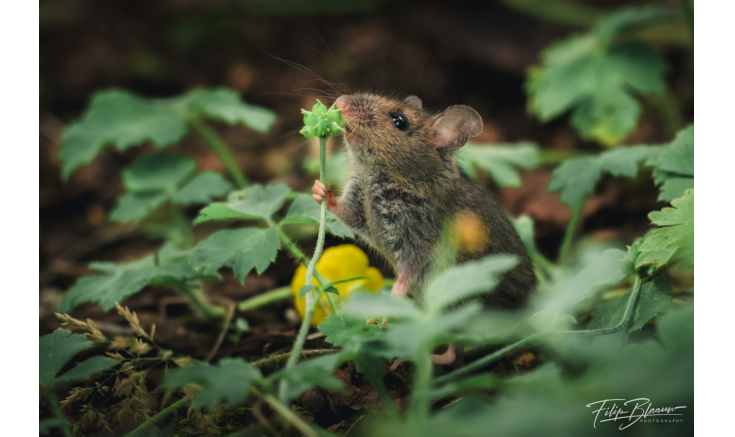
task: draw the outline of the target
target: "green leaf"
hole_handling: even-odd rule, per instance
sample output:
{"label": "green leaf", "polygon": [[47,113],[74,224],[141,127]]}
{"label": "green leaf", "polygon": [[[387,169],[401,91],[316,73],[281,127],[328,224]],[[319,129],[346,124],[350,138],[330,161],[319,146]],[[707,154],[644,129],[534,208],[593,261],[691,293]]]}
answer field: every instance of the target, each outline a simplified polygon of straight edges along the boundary
{"label": "green leaf", "polygon": [[557,322],[558,317],[573,311],[577,305],[598,291],[603,287],[617,284],[627,276],[622,270],[623,260],[626,254],[620,249],[608,249],[604,251],[591,251],[582,255],[579,267],[558,277],[554,281],[543,286],[532,299],[532,305],[538,312],[534,316],[534,322],[540,327],[545,328]]}
{"label": "green leaf", "polygon": [[235,408],[244,401],[252,384],[261,378],[260,370],[240,358],[224,358],[219,361],[218,365],[198,364],[167,372],[164,381],[164,386],[170,389],[179,388],[189,384],[197,384],[201,386],[201,390],[192,403],[193,408],[207,408],[210,412],[214,410],[218,402],[223,401]]}
{"label": "green leaf", "polygon": [[677,133],[675,139],[670,143],[663,145],[658,152],[647,159],[646,164],[654,167],[653,175],[655,184],[662,186],[658,200],[670,201],[683,195],[686,190],[694,188],[694,138],[693,125],[689,125]]}
{"label": "green leaf", "polygon": [[[654,317],[666,311],[671,305],[672,299],[670,295],[671,287],[662,277],[658,276],[642,285],[640,295],[633,316],[633,321],[629,331],[639,330]],[[592,320],[586,329],[596,329],[609,328],[618,325],[623,318],[631,290],[629,290],[625,295],[605,301],[595,306],[592,311]]]}
{"label": "green leaf", "polygon": [[303,298],[303,296],[310,292],[319,288],[319,287],[312,285],[305,285],[299,290],[298,297],[299,300]]}
{"label": "green leaf", "polygon": [[641,246],[645,238],[637,238],[631,246],[627,246],[628,252],[623,260],[621,268],[623,272],[627,275],[631,275],[635,274],[639,270],[635,267],[636,261],[639,255],[640,246]]}
{"label": "green leaf", "polygon": [[637,28],[648,27],[672,16],[672,12],[663,7],[652,5],[638,8],[634,7],[627,7],[619,9],[606,15],[595,24],[593,32],[601,38],[611,39],[624,32]]}
{"label": "green leaf", "polygon": [[67,179],[75,169],[92,161],[105,146],[113,144],[121,151],[149,140],[160,148],[179,142],[187,132],[185,121],[174,109],[166,105],[146,100],[126,91],[112,89],[97,93],[92,99],[89,107],[80,120],[67,127],[64,131],[59,156],[63,163],[62,178]]}
{"label": "green leaf", "polygon": [[396,297],[386,294],[375,294],[367,292],[355,292],[351,297],[350,301],[342,308],[344,316],[361,317],[403,317],[411,319],[420,317],[423,313],[410,299]]}
{"label": "green leaf", "polygon": [[519,173],[515,166],[527,170],[533,169],[539,166],[539,148],[534,142],[523,142],[515,145],[484,145],[469,143],[460,149],[457,154],[459,164],[468,175],[476,177],[475,166],[487,172],[500,187],[518,187],[522,184]]}
{"label": "green leaf", "polygon": [[534,222],[532,218],[526,215],[523,215],[513,220],[513,224],[516,231],[520,237],[528,253],[533,254],[538,252],[535,242],[534,233]]}
{"label": "green leaf", "polygon": [[267,229],[251,228],[218,231],[199,243],[195,248],[191,263],[196,270],[202,273],[214,273],[220,268],[226,265],[232,268],[235,274],[243,284],[248,273],[254,268],[260,274],[274,261],[280,246],[276,226]]}
{"label": "green leaf", "polygon": [[356,336],[367,337],[374,337],[375,333],[378,328],[374,325],[366,325],[364,320],[349,318],[342,316],[332,315],[327,317],[325,321],[318,325],[319,331],[326,335],[325,341],[337,347],[343,346]]}
{"label": "green leaf", "polygon": [[512,269],[520,261],[516,255],[501,254],[488,256],[480,260],[468,262],[444,271],[431,281],[424,294],[423,303],[428,312],[438,312],[450,305],[475,296],[481,293],[490,292],[498,283],[502,274]]}
{"label": "green leaf", "polygon": [[125,195],[120,197],[118,203],[111,213],[111,220],[116,222],[139,221],[150,215],[172,196],[185,181],[192,175],[196,168],[196,160],[186,155],[159,152],[153,154],[140,157],[122,171],[123,182],[128,191]]}
{"label": "green leaf", "polygon": [[165,285],[180,285],[181,283],[191,279],[221,279],[221,277],[217,272],[210,272],[206,274],[202,274],[194,269],[191,264],[194,251],[193,249],[183,250],[179,249],[174,243],[169,241],[165,243],[158,253],[158,259],[159,267],[156,273],[156,277],[151,280],[151,283],[161,283]]}
{"label": "green leaf", "polygon": [[78,365],[56,379],[56,383],[60,383],[73,382],[87,379],[94,374],[102,372],[111,368],[118,364],[117,360],[106,356],[96,356],[79,363]]}
{"label": "green leaf", "polygon": [[114,222],[121,223],[132,221],[139,221],[149,216],[165,203],[169,196],[166,192],[157,193],[129,192],[120,197],[117,204],[111,212],[110,216],[110,220]]}
{"label": "green leaf", "polygon": [[549,47],[543,54],[543,66],[531,70],[526,85],[529,96],[529,109],[545,122],[559,116],[568,111],[572,111],[572,123],[584,139],[593,139],[607,145],[617,144],[624,139],[636,126],[641,113],[641,106],[634,97],[634,93],[649,94],[662,94],[665,90],[664,76],[666,65],[654,49],[641,41],[633,41],[610,46],[606,39],[590,34],[568,38]]}
{"label": "green leaf", "polygon": [[670,202],[673,208],[664,208],[660,211],[655,211],[649,214],[649,217],[654,224],[664,227],[655,230],[643,243],[639,248],[640,253],[636,262],[636,268],[648,265],[655,269],[660,269],[677,255],[675,261],[681,261],[686,265],[693,266],[694,260],[694,190],[687,190],[683,196]]}
{"label": "green leaf", "polygon": [[224,88],[210,90],[194,90],[186,96],[191,111],[207,117],[225,122],[231,125],[236,124],[242,124],[260,133],[265,134],[269,132],[276,119],[275,113],[263,107],[248,104],[242,101],[236,91]]}
{"label": "green leaf", "polygon": [[[299,224],[303,224],[315,226],[319,227],[320,211],[320,206],[310,195],[304,194],[299,194],[292,204],[285,218],[279,222],[280,225]],[[336,218],[331,212],[327,211],[326,220],[327,231],[335,236],[343,238],[354,238],[354,235],[350,229]]]}
{"label": "green leaf", "polygon": [[91,263],[88,268],[102,272],[98,275],[82,277],[70,288],[60,304],[58,312],[62,314],[67,313],[80,304],[88,302],[98,302],[106,312],[115,307],[115,302],[123,302],[125,298],[139,291],[158,275],[158,270],[154,263],[154,256],[150,255],[140,260],[123,264],[104,262]]}
{"label": "green leaf", "polygon": [[656,146],[632,146],[606,151],[594,157],[582,157],[567,159],[552,172],[552,176],[548,188],[549,193],[561,189],[561,202],[573,208],[587,195],[593,192],[595,187],[603,172],[609,173],[615,176],[633,177],[637,174],[639,163],[648,157],[658,152],[660,148]]}
{"label": "green leaf", "polygon": [[223,220],[251,220],[256,218],[233,210],[225,203],[219,202],[215,202],[200,210],[199,214],[194,221],[194,225],[210,221]]}
{"label": "green leaf", "polygon": [[66,420],[54,417],[52,418],[44,419],[39,422],[39,434],[44,435],[49,435],[52,428],[62,428],[68,425],[68,423]]}
{"label": "green leaf", "polygon": [[343,354],[329,354],[310,360],[302,362],[290,369],[283,369],[270,376],[268,380],[283,379],[288,379],[290,382],[286,396],[290,400],[294,399],[314,387],[320,387],[329,390],[341,392],[345,390],[340,380],[333,375],[334,371],[344,360]]}
{"label": "green leaf", "polygon": [[207,204],[211,202],[213,198],[220,197],[228,193],[235,187],[221,175],[215,172],[205,171],[197,175],[177,192],[173,196],[171,201],[175,204],[185,205],[198,204]]}
{"label": "green leaf", "polygon": [[285,184],[269,185],[264,188],[260,185],[256,184],[248,187],[243,190],[234,192],[229,196],[227,206],[231,209],[249,216],[259,218],[268,219],[281,208],[291,191]]}
{"label": "green leaf", "polygon": [[188,155],[178,154],[172,154],[165,152],[159,152],[153,154],[141,156],[122,171],[123,184],[129,191],[138,192],[163,191],[174,193],[181,184],[196,171],[196,160]]}
{"label": "green leaf", "polygon": [[66,363],[78,353],[93,346],[93,342],[87,340],[86,336],[81,334],[73,334],[68,330],[59,328],[51,334],[39,338],[39,380],[41,384],[51,388],[58,383],[71,382],[87,379],[94,374],[108,369],[118,364],[116,360],[109,357],[93,357],[83,362],[65,374],[58,377],[56,376]]}

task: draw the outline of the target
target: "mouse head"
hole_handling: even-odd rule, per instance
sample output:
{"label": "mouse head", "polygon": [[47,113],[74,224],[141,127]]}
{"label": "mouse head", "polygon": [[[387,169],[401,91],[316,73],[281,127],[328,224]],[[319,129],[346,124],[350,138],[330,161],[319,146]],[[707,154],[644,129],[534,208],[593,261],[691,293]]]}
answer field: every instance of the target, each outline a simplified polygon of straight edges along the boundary
{"label": "mouse head", "polygon": [[365,165],[376,165],[389,171],[393,170],[407,176],[423,175],[430,171],[439,171],[452,163],[453,152],[463,146],[469,139],[478,136],[482,130],[482,120],[478,113],[472,108],[462,105],[452,106],[435,116],[424,111],[421,100],[415,96],[410,96],[402,101],[367,93],[340,96],[335,103],[341,109],[345,124],[345,142],[355,158]]}

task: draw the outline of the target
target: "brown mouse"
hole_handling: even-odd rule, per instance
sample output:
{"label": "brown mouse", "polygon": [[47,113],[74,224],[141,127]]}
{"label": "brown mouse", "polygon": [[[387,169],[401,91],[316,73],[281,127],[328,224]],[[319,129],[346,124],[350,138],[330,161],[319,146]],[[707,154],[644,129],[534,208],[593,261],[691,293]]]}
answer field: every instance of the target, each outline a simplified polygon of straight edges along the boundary
{"label": "brown mouse", "polygon": [[[531,261],[519,236],[503,210],[490,193],[464,173],[458,165],[454,152],[482,132],[482,119],[474,109],[463,105],[452,106],[437,114],[424,111],[421,100],[415,96],[400,100],[368,93],[340,96],[336,102],[345,121],[344,136],[350,163],[349,179],[338,201],[327,188],[318,181],[313,185],[314,197],[319,203],[326,194],[329,210],[353,230],[355,234],[383,255],[395,269],[398,278],[392,290],[392,295],[409,296],[420,302],[421,292],[436,271],[453,265],[499,253],[516,254],[520,259],[519,265],[504,274],[494,292],[482,294],[483,302],[490,307],[511,309],[521,307],[535,287],[537,282]],[[447,250],[447,241],[454,242],[454,247]],[[452,346],[448,358],[454,359]]]}

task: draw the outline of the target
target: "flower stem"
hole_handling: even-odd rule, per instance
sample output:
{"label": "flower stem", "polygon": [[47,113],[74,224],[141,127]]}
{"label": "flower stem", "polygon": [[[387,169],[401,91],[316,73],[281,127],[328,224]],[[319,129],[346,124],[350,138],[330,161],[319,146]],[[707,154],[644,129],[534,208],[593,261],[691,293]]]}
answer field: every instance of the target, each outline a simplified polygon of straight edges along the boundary
{"label": "flower stem", "polygon": [[583,211],[588,196],[586,195],[580,199],[573,212],[573,215],[567,227],[562,245],[559,254],[559,258],[558,265],[565,265],[573,236]]}
{"label": "flower stem", "polygon": [[248,183],[247,179],[237,164],[235,159],[225,144],[213,130],[202,120],[198,116],[190,115],[188,120],[192,127],[202,139],[206,142],[219,158],[222,163],[232,176],[240,188],[244,188]]}
{"label": "flower stem", "polygon": [[185,397],[172,404],[154,416],[150,418],[128,434],[126,437],[132,437],[145,434],[144,432],[155,425],[162,420],[169,416],[176,411],[185,406],[192,401],[192,397]]}
{"label": "flower stem", "polygon": [[[313,290],[305,295],[306,303],[306,309],[304,318],[297,337],[287,363],[286,369],[291,369],[296,365],[304,343],[307,334],[310,328],[317,300]],[[305,285],[309,286],[313,284],[316,263],[320,258],[324,243],[326,226],[326,216],[327,200],[326,197],[322,199],[320,215],[320,223],[317,244],[313,257],[308,265],[306,275]],[[324,183],[326,176],[326,137],[320,137],[320,181]],[[281,402],[286,403],[288,390],[288,380],[283,380],[279,388],[279,395]],[[320,281],[323,286],[327,282]],[[302,255],[302,260],[307,257]]]}
{"label": "flower stem", "polygon": [[63,414],[51,387],[45,384],[42,384],[45,389],[47,393],[56,417],[57,417],[65,423],[61,427],[63,432],[66,437],[72,437],[71,431],[69,428],[67,419],[63,415]]}

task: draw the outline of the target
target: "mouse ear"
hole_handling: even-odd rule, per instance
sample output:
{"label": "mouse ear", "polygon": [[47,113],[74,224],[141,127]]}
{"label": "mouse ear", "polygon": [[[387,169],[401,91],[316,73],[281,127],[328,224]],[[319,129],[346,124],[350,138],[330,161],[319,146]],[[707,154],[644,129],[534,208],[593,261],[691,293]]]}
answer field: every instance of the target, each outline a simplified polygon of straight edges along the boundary
{"label": "mouse ear", "polygon": [[420,110],[424,108],[423,107],[422,102],[420,98],[414,95],[411,95],[404,99],[404,103],[409,106],[411,106],[415,108]]}
{"label": "mouse ear", "polygon": [[443,151],[451,151],[461,148],[468,140],[477,136],[482,132],[482,120],[479,114],[475,110],[468,106],[462,105],[458,105],[450,107],[436,116],[433,125],[436,130],[436,134],[434,140],[435,147]]}

